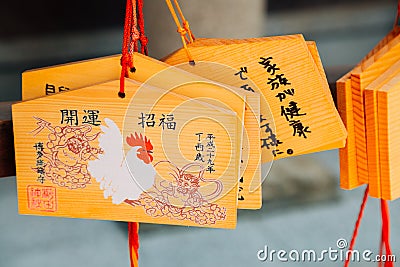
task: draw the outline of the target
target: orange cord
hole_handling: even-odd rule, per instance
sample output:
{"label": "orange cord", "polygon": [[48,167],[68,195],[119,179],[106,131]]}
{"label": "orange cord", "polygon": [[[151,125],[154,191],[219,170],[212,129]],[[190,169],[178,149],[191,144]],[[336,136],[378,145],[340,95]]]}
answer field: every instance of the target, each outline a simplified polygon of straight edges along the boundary
{"label": "orange cord", "polygon": [[187,31],[190,41],[189,39],[189,43],[192,43],[195,39],[195,38],[191,30],[190,29],[189,23],[185,18],[179,4],[177,0],[174,0],[174,3],[181,19],[182,20],[182,24],[183,28]]}
{"label": "orange cord", "polygon": [[174,7],[171,1],[172,0],[166,0],[166,3],[169,9],[174,21],[177,26],[177,31],[181,36],[182,43],[188,58],[190,64],[194,65],[196,63],[195,62],[187,46],[187,44],[192,43],[195,39],[195,38],[190,28],[189,23],[185,18],[177,0],[174,0],[174,3],[179,15],[182,22],[182,26],[177,15]]}

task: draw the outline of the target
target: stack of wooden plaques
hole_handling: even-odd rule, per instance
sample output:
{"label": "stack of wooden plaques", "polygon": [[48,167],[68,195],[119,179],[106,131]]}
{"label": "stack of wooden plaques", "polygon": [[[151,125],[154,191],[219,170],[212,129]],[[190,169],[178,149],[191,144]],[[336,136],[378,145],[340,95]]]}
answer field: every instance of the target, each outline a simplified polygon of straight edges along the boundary
{"label": "stack of wooden plaques", "polygon": [[396,87],[400,78],[400,28],[396,26],[356,67],[337,81],[337,92],[338,110],[348,130],[348,138],[346,147],[340,150],[341,187],[345,189],[352,189],[363,184],[369,184],[371,196],[388,200],[392,200],[400,197],[400,186],[396,160],[398,156],[396,150],[398,140],[396,115],[398,110]]}
{"label": "stack of wooden plaques", "polygon": [[[123,100],[117,96],[121,69],[119,55],[23,72],[23,102],[13,105],[19,211],[24,214],[130,221],[224,228],[236,227],[236,209],[259,209],[262,203],[261,191],[262,169],[275,159],[344,146],[347,133],[332,100],[315,43],[305,41],[301,35],[241,40],[201,40],[189,46],[196,60],[195,67],[186,62],[176,67],[140,54],[134,54],[135,70],[125,80],[127,96]],[[209,51],[219,51],[207,62],[201,62],[195,57],[210,55]],[[164,61],[175,65],[174,58],[181,58],[178,52]]]}

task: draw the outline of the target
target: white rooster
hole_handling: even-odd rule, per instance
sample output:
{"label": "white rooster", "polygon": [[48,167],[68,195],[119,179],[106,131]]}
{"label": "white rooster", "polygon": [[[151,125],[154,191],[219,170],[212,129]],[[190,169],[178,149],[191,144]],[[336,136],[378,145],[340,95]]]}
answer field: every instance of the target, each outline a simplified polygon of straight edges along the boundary
{"label": "white rooster", "polygon": [[127,200],[134,200],[138,199],[141,193],[149,189],[153,186],[155,180],[156,172],[152,164],[153,159],[152,152],[153,146],[149,140],[141,134],[132,134],[126,138],[126,142],[132,147],[124,157],[123,148],[123,137],[118,127],[113,120],[106,118],[104,121],[108,127],[101,125],[102,133],[99,138],[99,147],[103,150],[103,154],[99,154],[98,159],[88,162],[88,169],[90,173],[100,184],[100,189],[104,190],[104,198],[112,197],[113,204],[119,204]]}

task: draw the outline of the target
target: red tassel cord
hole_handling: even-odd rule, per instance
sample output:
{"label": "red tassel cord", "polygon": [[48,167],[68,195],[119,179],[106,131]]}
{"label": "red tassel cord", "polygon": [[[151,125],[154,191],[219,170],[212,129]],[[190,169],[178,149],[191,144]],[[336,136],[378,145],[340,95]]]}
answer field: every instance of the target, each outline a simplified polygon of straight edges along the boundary
{"label": "red tassel cord", "polygon": [[145,0],[137,0],[138,10],[138,23],[140,35],[139,33],[139,39],[141,46],[141,53],[147,55],[148,55],[148,48],[147,50],[148,39],[146,35],[145,34],[144,22],[143,7],[143,1]]}
{"label": "red tassel cord", "polygon": [[[125,98],[125,78],[129,77],[128,71],[135,72],[133,57],[133,53],[138,51],[138,41],[140,38],[140,34],[137,28],[138,19],[137,18],[137,4],[136,0],[127,0],[126,9],[124,29],[122,49],[121,66],[122,66],[120,80],[120,90],[118,94],[121,98]],[[140,9],[138,13],[143,13]],[[143,24],[143,30],[144,26]]]}
{"label": "red tassel cord", "polygon": [[135,222],[128,222],[128,238],[130,257],[130,266],[133,267],[138,267],[138,262],[139,256],[138,252],[139,248],[139,233],[138,235],[139,227],[139,223]]}
{"label": "red tassel cord", "polygon": [[[138,40],[141,44],[141,52],[147,54],[147,44],[148,40],[144,32],[143,0],[127,0],[124,28],[121,63],[120,88],[118,96],[124,99],[125,95],[125,78],[129,77],[129,72],[135,72],[136,70],[134,66],[133,53],[138,51]],[[138,260],[139,256],[138,252],[139,248],[139,223],[135,222],[128,222],[128,240],[130,259],[130,267],[138,267]],[[138,31],[138,22],[139,24],[140,31]],[[139,17],[137,19],[137,12]]]}
{"label": "red tassel cord", "polygon": [[[366,187],[366,188],[362,202],[357,220],[355,226],[349,248],[349,251],[353,250],[358,233],[360,224],[362,219],[367,201],[368,200],[369,186]],[[346,257],[345,262],[345,267],[348,267],[350,262],[350,257]]]}
{"label": "red tassel cord", "polygon": [[[389,209],[388,204],[386,200],[381,199],[381,214],[382,220],[381,241],[379,251],[380,259],[385,261],[379,261],[378,266],[380,267],[384,266],[385,267],[394,267],[392,256],[392,251],[390,243],[390,220]],[[367,186],[360,209],[353,233],[353,234],[349,248],[349,252],[353,250],[358,233],[360,224],[362,219],[367,201],[368,200],[369,186]],[[344,267],[348,267],[351,257],[347,258],[346,256]],[[385,255],[382,253],[385,252]]]}
{"label": "red tassel cord", "polygon": [[[383,248],[385,251],[385,260],[383,266],[386,267],[393,267],[394,265],[390,258],[392,254],[392,251],[390,243],[390,217],[388,204],[386,200],[381,199],[381,206],[382,224],[382,228],[381,249],[380,256],[382,260],[383,254]],[[380,267],[382,265],[381,261],[380,263]]]}
{"label": "red tassel cord", "polygon": [[122,49],[121,66],[120,85],[120,90],[118,94],[119,97],[124,98],[125,96],[124,87],[125,89],[125,77],[128,77],[128,67],[129,69],[133,68],[133,63],[132,54],[130,53],[131,39],[131,35],[133,15],[133,5],[131,0],[127,0],[126,5],[126,10],[124,28],[123,40]]}

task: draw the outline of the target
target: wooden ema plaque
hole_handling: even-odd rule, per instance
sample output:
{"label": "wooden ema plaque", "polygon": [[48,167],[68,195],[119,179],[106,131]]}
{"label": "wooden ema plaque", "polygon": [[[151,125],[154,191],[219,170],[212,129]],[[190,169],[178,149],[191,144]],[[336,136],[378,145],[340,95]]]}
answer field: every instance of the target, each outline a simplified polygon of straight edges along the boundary
{"label": "wooden ema plaque", "polygon": [[357,174],[357,164],[355,142],[355,138],[354,121],[351,86],[350,73],[339,79],[336,84],[337,95],[338,111],[348,132],[347,141],[345,147],[339,149],[340,179],[340,187],[343,189],[352,189],[357,187],[362,184],[359,180]]}
{"label": "wooden ema plaque", "polygon": [[[339,149],[340,165],[340,188],[350,190],[359,186],[364,183],[358,178],[358,167],[359,165],[357,160],[355,138],[354,120],[351,83],[351,73],[360,68],[360,65],[373,60],[375,55],[381,55],[384,48],[391,41],[396,37],[399,31],[400,27],[395,27],[385,38],[381,40],[355,68],[346,74],[336,82],[338,110],[347,129],[348,134],[346,146],[343,148]],[[362,175],[362,171],[360,166],[360,175]]]}
{"label": "wooden ema plaque", "polygon": [[[361,162],[365,162],[365,154],[364,156],[364,160],[357,161],[361,156],[356,153],[356,138],[354,120],[353,96],[352,89],[351,72],[359,72],[360,65],[369,62],[373,62],[377,58],[381,57],[384,52],[387,48],[387,46],[398,34],[400,30],[400,27],[395,27],[387,36],[378,43],[356,67],[337,81],[337,98],[338,110],[347,130],[348,134],[347,142],[345,147],[339,149],[340,163],[340,184],[341,188],[351,190],[366,182],[365,173],[365,165],[362,166]],[[375,189],[370,188],[370,192],[372,195],[376,195]],[[364,175],[363,180],[358,178]]]}
{"label": "wooden ema plaque", "polygon": [[397,155],[400,139],[398,132],[399,126],[398,116],[399,114],[400,92],[400,75],[397,73],[393,78],[377,90],[377,99],[378,107],[377,111],[378,119],[378,137],[380,176],[380,180],[381,198],[387,200],[393,200],[400,197],[400,176],[398,158],[400,157]]}
{"label": "wooden ema plaque", "polygon": [[95,61],[89,60],[55,66],[51,68],[42,68],[33,70],[29,70],[22,73],[22,100],[24,101],[58,93],[85,87],[118,79],[120,76],[121,71],[120,60],[121,56],[115,55],[96,59]]}
{"label": "wooden ema plaque", "polygon": [[[205,94],[205,91],[200,88],[199,90],[187,90],[178,92],[190,97],[200,97],[207,98],[207,101],[219,100],[226,104],[230,108],[239,114],[242,111],[244,98],[246,95],[246,107],[244,113],[244,120],[245,128],[243,134],[243,145],[241,171],[242,174],[239,179],[239,198],[238,208],[253,209],[260,208],[262,203],[261,196],[261,179],[260,156],[260,149],[258,141],[259,131],[259,106],[260,100],[258,94],[252,94],[232,88],[228,90],[223,90],[219,92],[206,92],[210,95]],[[101,65],[103,70],[108,69],[115,75],[114,79],[117,79],[120,75],[118,71],[120,55],[103,58],[95,59],[35,70],[28,71],[23,73],[23,95],[29,99],[46,95],[52,95],[53,92],[48,93],[46,89],[48,84],[57,85],[61,85],[68,88],[68,90],[73,90],[90,83],[95,84],[105,79],[105,77],[96,77],[97,63]],[[182,83],[197,81],[210,82],[208,80],[169,66],[164,63],[140,54],[135,54],[134,59],[135,59],[136,73],[130,73],[132,78],[138,81],[145,81],[153,77],[148,83],[168,90]],[[73,86],[69,83],[73,79]],[[60,93],[56,89],[56,93]]]}
{"label": "wooden ema plaque", "polygon": [[[201,88],[198,90],[187,90],[178,92],[189,97],[203,97],[203,100],[208,102],[218,100],[226,103],[227,107],[239,114],[243,113],[243,102],[246,101],[246,107],[244,113],[244,121],[245,127],[244,132],[241,170],[241,174],[239,181],[238,208],[253,209],[260,208],[262,203],[261,192],[260,148],[257,140],[259,139],[259,106],[260,100],[258,94],[247,94],[245,91],[234,93],[236,89],[213,91],[205,91]],[[120,74],[118,69],[120,55],[73,63],[30,71],[23,73],[23,86],[24,96],[30,99],[39,96],[49,95],[46,89],[48,84],[63,85],[71,91],[87,84],[97,84],[106,78],[96,76],[97,66],[100,65],[103,71],[107,69],[114,75],[114,79],[118,78]],[[129,73],[132,78],[138,81],[145,81],[152,77],[152,85],[164,88],[169,89],[183,83],[198,81],[209,82],[203,78],[200,79],[192,74],[173,68],[166,64],[140,54],[135,54],[134,59],[135,59],[136,73]],[[107,79],[113,76],[106,76]],[[158,72],[163,74],[156,75]],[[73,80],[73,84],[69,81]],[[230,94],[231,98],[227,98]]]}
{"label": "wooden ema plaque", "polygon": [[[271,133],[265,125],[268,121],[261,121],[261,137],[260,141],[262,150],[263,162],[272,154],[275,158],[279,158],[341,147],[345,146],[346,131],[334,106],[326,80],[322,76],[314,58],[316,51],[312,53],[302,35],[272,37],[240,40],[226,40],[218,39],[198,40],[188,45],[191,54],[195,61],[209,61],[227,65],[243,73],[257,85],[256,90],[262,94],[261,111],[261,118],[271,110],[277,132]],[[187,57],[183,48],[163,59],[169,64],[174,65],[187,63]],[[244,82],[243,89],[249,89]],[[275,142],[270,142],[273,138]]]}
{"label": "wooden ema plaque", "polygon": [[351,81],[352,95],[354,110],[355,139],[356,143],[357,162],[358,178],[361,182],[366,183],[369,181],[368,168],[368,160],[366,142],[366,138],[364,100],[364,89],[373,81],[387,70],[395,62],[400,59],[400,36],[397,36],[384,47],[370,60],[364,62],[351,73]]}
{"label": "wooden ema plaque", "polygon": [[[182,70],[174,67],[171,67],[159,72],[146,80],[146,84],[160,88],[192,98],[196,98],[214,105],[218,105],[216,101],[222,104],[228,109],[233,111],[238,114],[243,114],[243,121],[245,126],[243,134],[243,145],[241,163],[241,175],[239,181],[239,191],[238,200],[240,208],[255,209],[261,207],[261,194],[260,149],[257,140],[253,137],[259,137],[259,114],[259,108],[260,98],[258,94],[250,94],[228,86],[223,86],[209,90],[202,85],[208,83],[212,81],[188,73],[177,82],[175,78]],[[136,76],[140,74],[138,70],[132,76],[137,80],[144,79]]]}
{"label": "wooden ema plaque", "polygon": [[[17,181],[20,213],[24,214],[156,223],[223,228],[234,228],[236,224],[237,194],[240,159],[242,125],[238,115],[229,110],[152,87],[145,88],[147,98],[140,98],[136,93],[142,84],[126,79],[126,98],[121,99],[116,96],[120,81],[114,81],[64,93],[24,102],[13,105],[13,114],[17,170]],[[195,161],[199,146],[203,148],[205,162]],[[203,88],[216,85],[202,84]],[[159,100],[154,105],[154,98]]]}
{"label": "wooden ema plaque", "polygon": [[[382,198],[381,189],[381,181],[380,168],[381,166],[379,152],[378,109],[378,101],[377,92],[382,90],[383,87],[396,76],[400,75],[400,60],[391,67],[374,81],[367,86],[364,91],[365,115],[368,161],[368,169],[370,190],[369,195],[378,198]],[[385,107],[383,112],[387,113],[388,112]],[[388,196],[386,193],[385,200]],[[383,179],[387,181],[387,178]]]}

